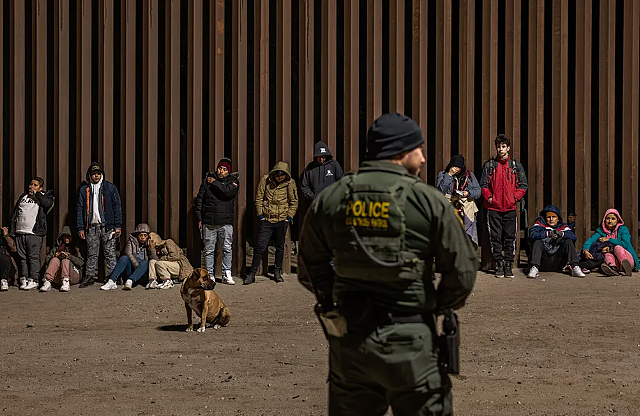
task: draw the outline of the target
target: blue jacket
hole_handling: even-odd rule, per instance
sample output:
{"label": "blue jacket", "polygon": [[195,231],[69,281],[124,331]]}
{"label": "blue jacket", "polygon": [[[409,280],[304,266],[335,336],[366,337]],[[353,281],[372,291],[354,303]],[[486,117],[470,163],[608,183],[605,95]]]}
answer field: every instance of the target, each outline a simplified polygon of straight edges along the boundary
{"label": "blue jacket", "polygon": [[[468,199],[473,200],[479,199],[481,195],[481,188],[473,172],[467,171],[468,175],[466,178],[466,184],[460,184],[461,188],[460,191],[465,191],[469,192]],[[437,180],[437,187],[444,195],[453,194],[455,183],[454,177],[450,176],[446,171],[440,171]]]}
{"label": "blue jacket", "polygon": [[[539,214],[539,216],[534,225],[529,231],[529,240],[530,244],[537,240],[542,240],[547,253],[552,254],[558,251],[560,245],[565,239],[569,239],[575,243],[577,239],[576,235],[568,224],[564,223],[560,211],[557,206],[551,205],[547,205]],[[558,216],[559,220],[555,227],[550,226],[546,221],[546,212],[553,212]],[[559,231],[563,237],[555,241],[551,239],[550,235],[554,231]]]}
{"label": "blue jacket", "polygon": [[[115,185],[109,182],[104,179],[104,172],[100,166],[103,173],[103,180],[99,192],[99,199],[101,203],[97,209],[99,209],[100,216],[105,225],[105,229],[108,231],[122,228],[122,221],[121,200],[118,190]],[[88,168],[87,173],[87,181],[82,184],[79,191],[77,206],[77,227],[78,231],[87,230],[90,226],[94,208],[90,175]],[[95,161],[92,165],[99,165]]]}
{"label": "blue jacket", "polygon": [[[620,245],[632,255],[634,259],[635,265],[635,270],[640,270],[640,262],[637,255],[635,250],[632,245],[631,240],[631,236],[629,230],[625,225],[621,225],[618,230],[617,239],[609,239],[608,241],[615,246],[616,245]],[[606,237],[606,233],[603,231],[602,227],[598,227],[593,235],[585,242],[583,246],[583,250],[590,250],[592,244],[602,237]]]}

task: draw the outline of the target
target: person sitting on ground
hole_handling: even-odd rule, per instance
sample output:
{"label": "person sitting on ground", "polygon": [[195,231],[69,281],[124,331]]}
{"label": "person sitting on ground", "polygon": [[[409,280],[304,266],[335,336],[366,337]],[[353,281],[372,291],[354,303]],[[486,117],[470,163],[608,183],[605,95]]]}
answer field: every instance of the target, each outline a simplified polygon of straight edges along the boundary
{"label": "person sitting on ground", "polygon": [[444,170],[439,172],[437,180],[437,188],[453,203],[458,200],[462,205],[464,213],[463,220],[466,232],[476,248],[478,245],[478,237],[476,219],[478,209],[475,202],[481,195],[481,188],[473,172],[467,170],[465,164],[464,157],[460,154],[454,156]]}
{"label": "person sitting on ground", "polygon": [[574,211],[569,211],[567,217],[567,221],[568,225],[570,228],[574,233],[575,234],[576,223],[577,215]]}
{"label": "person sitting on ground", "polygon": [[84,265],[84,260],[80,252],[75,243],[69,226],[64,226],[61,232],[49,253],[45,259],[46,269],[44,282],[39,291],[46,292],[50,291],[52,282],[59,286],[61,292],[68,292],[71,285],[78,284],[81,278],[82,269]]}
{"label": "person sitting on ground", "polygon": [[583,270],[584,273],[589,273],[593,270],[596,270],[601,268],[603,261],[604,263],[605,254],[609,253],[613,253],[614,245],[607,240],[603,241],[596,240],[591,246],[588,251],[592,257],[591,259],[586,258],[584,251],[580,253],[581,260],[580,261],[580,266]]}
{"label": "person sitting on ground", "polygon": [[620,214],[616,209],[608,209],[605,214],[601,226],[597,228],[596,232],[583,244],[583,256],[585,260],[595,260],[595,255],[591,251],[593,246],[596,241],[603,243],[607,242],[612,245],[604,254],[604,260],[601,266],[602,272],[608,276],[622,275],[631,276],[633,271],[638,271],[640,268],[640,263],[631,242],[631,235]]}
{"label": "person sitting on ground", "polygon": [[17,267],[14,257],[17,253],[17,249],[14,241],[9,234],[9,231],[7,227],[1,227],[0,230],[1,234],[0,241],[0,291],[8,291],[10,281],[16,281]]}
{"label": "person sitting on ground", "polygon": [[[190,276],[193,272],[193,268],[189,261],[184,254],[182,249],[171,239],[162,240],[160,236],[155,233],[150,233],[150,240],[154,244],[157,254],[157,258],[151,261],[149,267],[149,283],[146,288],[149,289],[168,289],[173,287],[173,277],[175,277],[180,281],[182,281]],[[215,280],[211,274],[210,279]]]}
{"label": "person sitting on ground", "polygon": [[127,279],[125,283],[124,290],[131,290],[134,284],[149,273],[149,261],[157,258],[154,242],[149,241],[150,226],[144,223],[140,223],[136,228],[134,232],[130,235],[124,251],[124,255],[120,257],[108,281],[99,289],[104,290],[112,290],[117,289],[117,281],[123,272],[126,274]]}
{"label": "person sitting on ground", "polygon": [[579,265],[579,260],[575,248],[576,235],[573,233],[568,225],[562,221],[560,210],[555,205],[548,205],[540,212],[540,216],[534,225],[529,231],[529,242],[531,249],[530,268],[527,278],[538,278],[539,271],[554,272],[561,272],[566,264],[569,263],[574,277],[586,277]]}

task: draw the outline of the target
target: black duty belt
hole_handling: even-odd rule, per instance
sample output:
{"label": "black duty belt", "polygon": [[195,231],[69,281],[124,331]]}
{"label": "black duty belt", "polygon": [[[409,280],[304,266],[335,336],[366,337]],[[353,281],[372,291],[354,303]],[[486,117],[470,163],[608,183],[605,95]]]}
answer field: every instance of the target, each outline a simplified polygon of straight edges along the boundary
{"label": "black duty belt", "polygon": [[390,324],[413,323],[423,323],[431,326],[433,322],[432,313],[418,314],[401,314],[389,312],[387,313],[376,313],[376,321],[380,324]]}

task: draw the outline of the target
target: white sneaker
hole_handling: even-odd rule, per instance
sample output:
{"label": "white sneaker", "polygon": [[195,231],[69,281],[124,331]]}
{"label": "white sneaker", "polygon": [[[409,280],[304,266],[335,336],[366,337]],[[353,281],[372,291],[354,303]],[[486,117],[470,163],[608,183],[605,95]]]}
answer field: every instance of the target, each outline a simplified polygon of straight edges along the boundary
{"label": "white sneaker", "polygon": [[222,281],[223,283],[231,285],[235,285],[235,281],[233,279],[231,275],[231,271],[228,270],[223,272],[223,276]]}
{"label": "white sneaker", "polygon": [[528,275],[527,276],[528,278],[533,279],[537,278],[539,275],[539,271],[538,267],[534,266],[532,266],[529,271]]}
{"label": "white sneaker", "polygon": [[117,289],[117,285],[116,282],[110,279],[99,289],[104,290],[113,290]]}
{"label": "white sneaker", "polygon": [[62,285],[60,289],[61,292],[69,292],[70,290],[70,281],[68,278],[64,278],[62,282]]}
{"label": "white sneaker", "polygon": [[51,283],[49,281],[45,279],[40,289],[40,292],[46,292],[50,291],[51,287]]}
{"label": "white sneaker", "polygon": [[28,279],[24,290],[29,290],[38,288],[38,283],[36,282],[32,279]]}
{"label": "white sneaker", "polygon": [[576,266],[578,265],[572,267],[572,277],[583,277],[587,276],[583,273],[580,267],[580,266]]}
{"label": "white sneaker", "polygon": [[170,289],[173,287],[173,283],[172,279],[169,279],[158,285],[159,290],[160,289]]}
{"label": "white sneaker", "polygon": [[6,279],[2,279],[1,281],[0,279],[0,291],[8,291],[9,289],[8,281]]}
{"label": "white sneaker", "polygon": [[20,284],[19,289],[21,290],[25,290],[27,285],[27,279],[25,277],[21,277],[19,280]]}
{"label": "white sneaker", "polygon": [[156,280],[152,280],[147,284],[146,289],[157,289],[158,287],[158,282]]}
{"label": "white sneaker", "polygon": [[123,290],[132,290],[133,281],[130,279],[128,279],[125,283]]}

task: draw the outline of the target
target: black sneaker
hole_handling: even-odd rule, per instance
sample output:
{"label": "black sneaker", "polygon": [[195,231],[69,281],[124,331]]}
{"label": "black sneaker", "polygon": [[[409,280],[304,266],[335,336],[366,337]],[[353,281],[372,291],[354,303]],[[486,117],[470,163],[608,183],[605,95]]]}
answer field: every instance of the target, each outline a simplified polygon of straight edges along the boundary
{"label": "black sneaker", "polygon": [[495,277],[497,278],[501,278],[505,277],[504,263],[502,262],[498,262],[495,273]]}
{"label": "black sneaker", "polygon": [[625,259],[625,260],[622,261],[622,267],[624,271],[624,275],[629,277],[632,276],[633,267],[631,265],[629,261]]}
{"label": "black sneaker", "polygon": [[504,274],[506,278],[514,278],[514,275],[512,269],[512,264],[510,263],[505,263],[504,268]]}
{"label": "black sneaker", "polygon": [[247,285],[255,283],[255,273],[249,273],[246,277],[243,282],[243,285]]}
{"label": "black sneaker", "polygon": [[614,276],[618,275],[617,271],[612,267],[605,263],[604,262],[601,266],[601,269],[604,275],[607,276]]}
{"label": "black sneaker", "polygon": [[284,282],[284,279],[283,279],[281,270],[277,269],[275,269],[274,272],[274,280],[276,283],[280,283]]}
{"label": "black sneaker", "polygon": [[80,283],[79,288],[84,288],[92,285],[95,283],[95,279],[93,278],[87,278],[87,279]]}

